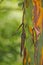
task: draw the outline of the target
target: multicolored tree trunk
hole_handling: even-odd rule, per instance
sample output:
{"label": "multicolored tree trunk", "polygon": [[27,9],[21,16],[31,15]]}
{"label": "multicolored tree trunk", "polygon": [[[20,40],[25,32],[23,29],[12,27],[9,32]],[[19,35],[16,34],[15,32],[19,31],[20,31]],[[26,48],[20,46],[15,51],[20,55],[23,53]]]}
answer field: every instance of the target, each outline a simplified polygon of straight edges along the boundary
{"label": "multicolored tree trunk", "polygon": [[41,0],[33,0],[33,20],[34,28],[34,32],[37,32],[33,34],[35,34],[34,39],[35,40],[34,45],[34,65],[38,65],[38,45],[39,43],[38,42],[39,36],[42,31],[42,19],[41,6]]}
{"label": "multicolored tree trunk", "polygon": [[[33,27],[29,27],[32,29],[29,29],[30,33],[31,33],[32,39],[34,46],[34,65],[38,65],[38,47],[39,43],[38,42],[40,34],[41,36],[43,25],[43,17],[41,4],[41,0],[32,0],[33,4],[33,7],[32,16],[33,14],[32,19],[33,23]],[[26,37],[25,26],[24,22],[25,24],[24,20],[25,22],[24,18],[26,10],[27,7],[28,9],[28,0],[24,0],[23,15],[23,19],[22,22],[23,26],[22,27],[22,32],[21,41],[22,39],[21,43],[22,41],[21,45],[22,43],[21,50],[22,52],[23,50],[23,65],[28,65],[26,63],[29,61],[26,59],[30,59],[29,58],[27,52],[27,50],[24,45],[25,43]],[[24,31],[24,32],[23,33],[23,31]],[[30,63],[29,62],[29,64],[30,64]],[[27,57],[28,57],[28,58],[27,58]]]}

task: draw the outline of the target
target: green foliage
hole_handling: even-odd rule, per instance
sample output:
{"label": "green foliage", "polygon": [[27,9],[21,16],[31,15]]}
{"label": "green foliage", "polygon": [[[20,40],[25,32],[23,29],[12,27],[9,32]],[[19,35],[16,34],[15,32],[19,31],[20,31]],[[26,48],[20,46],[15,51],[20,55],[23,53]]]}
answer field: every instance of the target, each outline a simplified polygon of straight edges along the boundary
{"label": "green foliage", "polygon": [[[14,9],[12,10],[12,6],[9,8],[9,7],[6,7],[6,5],[5,5],[7,2],[10,2],[10,3],[13,2],[13,4],[18,1],[17,0],[9,0],[9,1],[7,0],[5,1],[5,0],[3,1],[3,3],[0,4],[0,65],[14,65],[15,64],[16,65],[16,63],[15,62],[17,62],[18,59],[20,54],[20,42],[19,39],[20,39],[20,33],[21,31],[19,30],[19,32],[16,32],[17,29],[19,26],[20,24],[19,22],[21,21],[21,18],[22,16],[21,16],[21,12],[19,11],[19,13],[18,12],[16,12],[16,10],[14,11]],[[18,14],[20,14],[20,16]],[[15,15],[17,15],[16,17]],[[6,3],[4,4],[4,3]],[[8,4],[7,4],[8,5]],[[11,13],[10,13],[11,12]],[[15,12],[16,12],[16,13]],[[14,13],[15,13],[15,14]],[[17,14],[16,14],[17,13]],[[16,33],[15,32],[16,32]],[[20,64],[20,63],[19,64]]]}

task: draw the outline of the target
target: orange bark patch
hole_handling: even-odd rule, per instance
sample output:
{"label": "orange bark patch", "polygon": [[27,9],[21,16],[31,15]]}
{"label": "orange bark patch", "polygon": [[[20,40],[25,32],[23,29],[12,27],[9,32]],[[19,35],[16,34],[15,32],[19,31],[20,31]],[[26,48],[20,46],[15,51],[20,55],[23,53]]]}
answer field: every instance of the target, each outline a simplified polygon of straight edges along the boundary
{"label": "orange bark patch", "polygon": [[40,65],[43,65],[43,48],[42,46],[41,55],[41,61]]}

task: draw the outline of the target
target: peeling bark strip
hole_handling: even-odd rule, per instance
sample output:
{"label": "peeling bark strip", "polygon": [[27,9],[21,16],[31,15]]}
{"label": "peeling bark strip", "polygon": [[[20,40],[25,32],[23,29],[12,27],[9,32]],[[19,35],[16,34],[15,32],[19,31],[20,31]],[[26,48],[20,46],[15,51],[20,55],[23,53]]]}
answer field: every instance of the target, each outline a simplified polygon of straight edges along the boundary
{"label": "peeling bark strip", "polygon": [[34,46],[34,51],[35,49],[34,54],[34,64],[37,65],[38,65],[38,41],[36,39],[36,42]]}
{"label": "peeling bark strip", "polygon": [[22,29],[21,40],[21,55],[22,57],[22,53],[24,49],[24,47],[26,36],[25,27],[24,22],[25,10],[25,0],[24,0],[24,4],[23,11],[22,23]]}
{"label": "peeling bark strip", "polygon": [[[34,49],[34,65],[38,65],[38,56],[37,58],[38,54],[38,39],[40,32],[40,28],[38,31],[38,26],[37,25],[40,15],[40,10],[41,2],[40,4],[41,0],[33,0],[33,4],[34,2],[33,6],[34,6],[33,12],[34,20],[33,18],[34,29],[33,33],[33,37]],[[36,33],[34,33],[35,31]],[[40,22],[40,21],[39,20],[39,22]],[[35,34],[35,37],[34,35]]]}
{"label": "peeling bark strip", "polygon": [[33,0],[34,5],[33,12],[34,16],[34,20],[33,23],[37,24],[37,22],[40,16],[40,7],[41,3],[40,5],[40,0],[39,1],[37,0]]}
{"label": "peeling bark strip", "polygon": [[25,30],[23,30],[21,36],[21,55],[22,57],[22,52],[24,49],[24,47],[26,36]]}
{"label": "peeling bark strip", "polygon": [[38,65],[38,56],[37,58],[38,54],[38,44],[37,35],[35,30],[34,27],[32,31],[33,35],[32,33],[32,38],[34,46],[34,64],[37,65]]}
{"label": "peeling bark strip", "polygon": [[29,7],[28,6],[28,0],[24,0],[23,7],[23,11],[22,24],[22,28],[21,41],[21,57],[23,52],[23,65],[26,65],[26,61],[27,63],[29,61],[30,64],[30,61],[29,59],[27,62],[27,56],[26,47],[24,46],[26,38],[26,35],[24,22],[25,20],[24,21],[25,17],[25,8]]}
{"label": "peeling bark strip", "polygon": [[26,48],[24,48],[24,54],[23,61],[23,65],[26,65],[26,57],[27,55]]}

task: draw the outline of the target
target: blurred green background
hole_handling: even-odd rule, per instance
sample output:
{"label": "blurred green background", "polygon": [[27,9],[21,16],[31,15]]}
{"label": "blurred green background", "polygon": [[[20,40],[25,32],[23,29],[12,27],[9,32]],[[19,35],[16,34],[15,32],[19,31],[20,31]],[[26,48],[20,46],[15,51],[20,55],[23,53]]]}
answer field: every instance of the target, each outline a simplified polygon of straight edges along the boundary
{"label": "blurred green background", "polygon": [[18,0],[0,0],[0,65],[20,65],[21,64],[22,65],[22,61],[19,59],[21,59],[20,56],[20,35],[21,37],[20,29],[13,37],[13,35],[21,23],[22,17],[22,11],[20,7],[18,5]]}

